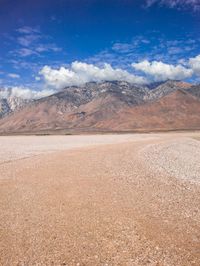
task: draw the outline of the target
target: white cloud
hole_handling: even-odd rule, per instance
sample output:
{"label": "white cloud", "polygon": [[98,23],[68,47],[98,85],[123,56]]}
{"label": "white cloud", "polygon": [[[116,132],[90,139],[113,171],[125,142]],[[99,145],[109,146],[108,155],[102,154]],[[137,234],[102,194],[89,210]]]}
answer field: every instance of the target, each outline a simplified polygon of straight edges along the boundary
{"label": "white cloud", "polygon": [[7,98],[9,94],[8,95],[8,90],[6,89],[2,89],[1,87],[0,92],[0,99],[2,99]]}
{"label": "white cloud", "polygon": [[162,6],[162,5],[167,6],[170,8],[175,8],[180,9],[191,8],[195,11],[196,11],[200,10],[200,1],[198,0],[146,0],[146,7],[150,7],[156,3]]}
{"label": "white cloud", "polygon": [[116,52],[123,53],[128,53],[132,51],[133,51],[134,47],[134,44],[126,43],[116,43],[112,46],[112,50]]}
{"label": "white cloud", "polygon": [[132,66],[135,69],[141,71],[147,75],[151,76],[154,81],[163,81],[169,79],[176,80],[180,80],[188,78],[192,76],[194,70],[186,68],[181,65],[177,65],[175,66],[170,64],[166,64],[160,61],[156,61],[150,62],[148,60],[144,60],[144,61],[137,63],[133,63]]}
{"label": "white cloud", "polygon": [[144,77],[137,76],[125,70],[118,68],[114,69],[110,64],[105,64],[101,68],[94,65],[76,61],[71,64],[69,68],[62,67],[58,69],[54,69],[49,66],[44,66],[39,73],[43,77],[46,84],[55,88],[58,89],[64,88],[65,86],[78,85],[82,85],[87,82],[94,81],[99,82],[103,81],[120,80],[127,81],[131,83],[143,84],[147,82]]}
{"label": "white cloud", "polygon": [[30,100],[31,99],[37,99],[48,96],[56,92],[53,90],[48,89],[38,90],[34,90],[30,88],[28,88],[21,86],[15,86],[11,88],[5,88],[1,90],[0,91],[0,98],[16,97],[18,98]]}
{"label": "white cloud", "polygon": [[22,27],[17,29],[16,31],[22,34],[27,34],[40,33],[40,29],[38,27],[34,27],[24,26]]}
{"label": "white cloud", "polygon": [[17,38],[18,43],[23,46],[27,47],[29,46],[34,42],[40,39],[42,37],[38,34],[32,34],[28,35],[28,34]]}
{"label": "white cloud", "polygon": [[35,79],[36,81],[40,81],[42,79],[38,76],[36,76]]}
{"label": "white cloud", "polygon": [[41,91],[35,90],[33,90],[29,88],[21,87],[13,87],[12,90],[12,96],[13,96],[25,99],[38,99],[43,97],[48,96],[54,93],[55,91],[49,89],[39,90]]}
{"label": "white cloud", "polygon": [[190,58],[189,61],[189,65],[197,76],[200,76],[200,55],[197,56],[193,58]]}
{"label": "white cloud", "polygon": [[146,6],[147,8],[150,7],[155,4],[158,0],[146,0]]}
{"label": "white cloud", "polygon": [[35,49],[36,51],[40,53],[44,52],[48,52],[50,51],[54,52],[58,52],[62,51],[62,48],[58,47],[54,44],[38,44],[37,48],[36,46]]}
{"label": "white cloud", "polygon": [[21,49],[16,50],[16,54],[17,54],[22,57],[25,57],[33,55],[38,55],[38,53],[31,49],[27,48],[19,48]]}
{"label": "white cloud", "polygon": [[8,76],[11,78],[16,79],[20,78],[20,75],[18,74],[13,73],[9,73]]}
{"label": "white cloud", "polygon": [[19,36],[16,39],[17,43],[19,44],[19,48],[14,50],[15,51],[11,51],[12,54],[22,57],[36,56],[40,56],[41,53],[48,52],[58,52],[62,51],[62,48],[58,47],[55,43],[48,42],[51,38],[50,36],[42,34],[42,33],[39,28],[35,28],[26,26],[23,27],[16,30],[17,31]]}

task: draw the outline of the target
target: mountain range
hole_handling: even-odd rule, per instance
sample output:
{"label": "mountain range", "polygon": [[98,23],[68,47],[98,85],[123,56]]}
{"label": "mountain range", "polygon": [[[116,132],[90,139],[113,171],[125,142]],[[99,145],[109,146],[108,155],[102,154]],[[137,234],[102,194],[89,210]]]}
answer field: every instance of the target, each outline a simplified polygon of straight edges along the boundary
{"label": "mountain range", "polygon": [[183,130],[188,129],[200,129],[200,85],[193,85],[189,83],[171,80],[162,83],[149,86],[139,86],[123,81],[107,81],[99,83],[93,82],[87,83],[83,86],[70,86],[52,95],[36,100],[30,101],[9,96],[0,98],[0,134],[15,133],[32,133],[47,132],[45,133],[58,132],[66,133],[73,132],[84,132],[137,131]]}
{"label": "mountain range", "polygon": [[30,103],[30,100],[21,98],[22,97],[16,97],[16,96],[12,94],[12,90],[4,89],[0,89],[0,118],[1,118],[9,114],[14,112],[15,111],[19,110],[29,103]]}

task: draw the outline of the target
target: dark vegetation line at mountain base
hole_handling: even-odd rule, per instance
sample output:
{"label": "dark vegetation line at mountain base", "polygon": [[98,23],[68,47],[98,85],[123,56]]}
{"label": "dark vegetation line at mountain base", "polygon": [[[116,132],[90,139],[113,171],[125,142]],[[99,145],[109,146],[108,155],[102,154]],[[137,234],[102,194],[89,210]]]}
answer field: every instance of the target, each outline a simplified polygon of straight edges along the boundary
{"label": "dark vegetation line at mountain base", "polygon": [[171,132],[172,133],[196,132],[200,132],[200,126],[199,128],[195,128],[187,129],[188,128],[182,129],[170,129],[164,130],[160,129],[150,130],[136,130],[122,131],[96,130],[85,130],[87,129],[80,130],[76,130],[68,132],[67,130],[59,130],[43,131],[43,130],[35,132],[34,131],[30,132],[31,131],[23,132],[16,132],[0,133],[0,136],[59,136],[64,135],[69,136],[88,135],[111,135],[116,134],[114,135],[120,134],[118,135],[135,134],[163,134]]}

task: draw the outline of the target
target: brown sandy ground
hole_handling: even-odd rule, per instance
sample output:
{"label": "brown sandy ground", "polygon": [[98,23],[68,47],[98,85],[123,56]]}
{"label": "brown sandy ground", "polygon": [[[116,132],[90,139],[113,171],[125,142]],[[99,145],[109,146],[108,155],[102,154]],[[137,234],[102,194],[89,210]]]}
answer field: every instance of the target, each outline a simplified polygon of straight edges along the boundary
{"label": "brown sandy ground", "polygon": [[142,153],[149,144],[161,145],[179,140],[182,135],[164,135],[160,138],[156,137],[152,140],[147,137],[138,141],[94,147],[87,147],[77,150],[56,152],[51,154],[44,154],[29,158],[0,164],[0,265],[6,266],[23,265],[80,265],[105,265],[154,265],[159,266],[174,265],[179,266],[200,265],[200,189],[199,185],[183,179],[179,179],[162,170],[150,166],[157,163],[151,160],[151,156],[149,152],[142,157]]}

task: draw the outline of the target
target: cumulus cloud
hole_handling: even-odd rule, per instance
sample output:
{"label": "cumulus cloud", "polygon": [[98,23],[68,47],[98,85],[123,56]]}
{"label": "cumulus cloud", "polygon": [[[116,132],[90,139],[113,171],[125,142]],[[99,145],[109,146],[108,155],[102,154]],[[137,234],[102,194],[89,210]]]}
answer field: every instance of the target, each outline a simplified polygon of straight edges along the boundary
{"label": "cumulus cloud", "polygon": [[193,71],[195,75],[200,76],[200,55],[197,56],[193,58],[190,58],[189,61],[189,65]]}
{"label": "cumulus cloud", "polygon": [[168,79],[176,80],[180,80],[192,77],[193,71],[192,69],[186,68],[181,65],[176,65],[166,64],[160,61],[156,61],[150,62],[148,60],[144,60],[144,61],[137,63],[133,63],[132,66],[133,68],[142,72],[146,74],[147,75],[151,76],[154,81],[164,81]]}
{"label": "cumulus cloud", "polygon": [[7,98],[9,94],[8,93],[7,89],[0,89],[0,99],[2,99]]}
{"label": "cumulus cloud", "polygon": [[49,66],[44,66],[39,73],[43,78],[47,85],[51,86],[57,89],[60,89],[66,86],[77,85],[82,85],[88,82],[94,81],[99,82],[103,81],[120,80],[127,81],[131,83],[143,84],[147,82],[144,77],[137,76],[125,70],[118,68],[113,68],[110,64],[106,64],[102,67],[98,67],[94,65],[76,61],[71,64],[70,68],[62,67],[58,69],[54,69]]}
{"label": "cumulus cloud", "polygon": [[146,0],[146,7],[150,7],[156,3],[162,6],[168,6],[170,8],[175,8],[180,9],[191,8],[195,11],[196,11],[200,10],[200,1],[198,0]]}
{"label": "cumulus cloud", "polygon": [[15,86],[11,88],[5,88],[1,90],[0,91],[0,98],[16,97],[18,98],[30,100],[31,99],[37,99],[48,96],[54,93],[55,91],[51,89],[35,90],[21,86]]}

